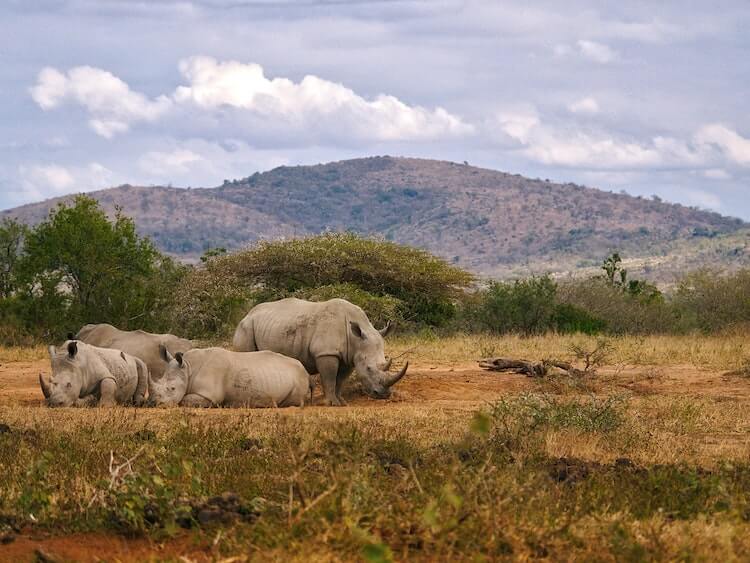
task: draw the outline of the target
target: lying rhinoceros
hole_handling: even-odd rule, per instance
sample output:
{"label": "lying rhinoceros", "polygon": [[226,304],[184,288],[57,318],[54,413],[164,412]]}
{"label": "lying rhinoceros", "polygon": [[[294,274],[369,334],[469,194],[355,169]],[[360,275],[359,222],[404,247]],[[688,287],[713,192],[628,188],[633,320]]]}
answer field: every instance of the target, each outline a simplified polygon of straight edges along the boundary
{"label": "lying rhinoceros", "polygon": [[301,364],[295,359],[271,352],[259,352],[245,353],[228,351],[220,348],[192,349],[184,354],[178,353],[173,355],[162,345],[160,351],[166,370],[163,377],[149,382],[149,403],[157,405],[177,405],[192,407],[229,406],[234,407],[271,407],[304,406],[306,398],[310,392],[309,375]]}
{"label": "lying rhinoceros", "polygon": [[235,332],[233,343],[235,349],[243,351],[270,350],[295,358],[301,362],[310,374],[320,373],[326,405],[344,405],[341,392],[343,382],[355,368],[368,393],[377,398],[389,398],[390,388],[404,376],[408,367],[408,363],[397,374],[389,374],[390,360],[386,361],[384,354],[384,338],[390,330],[390,324],[380,331],[375,329],[361,308],[343,299],[334,299],[322,302],[311,302],[293,298],[286,298],[278,301],[260,304],[253,308],[240,323]]}
{"label": "lying rhinoceros", "polygon": [[64,351],[60,352],[53,346],[48,347],[53,375],[48,383],[40,373],[39,379],[44,396],[50,406],[89,406],[93,405],[110,406],[117,404],[129,404],[142,405],[148,384],[148,370],[144,362],[119,350],[101,348],[72,340],[64,343]]}
{"label": "lying rhinoceros", "polygon": [[83,342],[96,346],[121,350],[143,360],[146,364],[149,370],[151,378],[158,379],[163,374],[165,366],[159,355],[159,345],[164,344],[171,354],[188,351],[194,347],[191,341],[169,334],[153,334],[139,330],[131,331],[123,331],[108,324],[89,324],[81,328],[75,338]]}

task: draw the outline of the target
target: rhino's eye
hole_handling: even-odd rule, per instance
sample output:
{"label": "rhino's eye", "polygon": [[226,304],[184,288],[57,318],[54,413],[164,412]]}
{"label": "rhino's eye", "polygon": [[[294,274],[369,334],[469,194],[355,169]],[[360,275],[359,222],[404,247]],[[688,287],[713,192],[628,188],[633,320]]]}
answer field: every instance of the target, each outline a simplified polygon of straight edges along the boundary
{"label": "rhino's eye", "polygon": [[71,382],[68,382],[66,386],[68,388],[72,387],[71,386]]}

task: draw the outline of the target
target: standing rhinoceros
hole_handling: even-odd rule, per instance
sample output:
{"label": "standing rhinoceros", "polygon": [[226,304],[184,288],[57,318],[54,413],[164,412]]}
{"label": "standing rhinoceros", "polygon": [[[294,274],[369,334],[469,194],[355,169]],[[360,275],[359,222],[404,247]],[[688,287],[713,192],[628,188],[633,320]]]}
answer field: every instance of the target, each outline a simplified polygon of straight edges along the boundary
{"label": "standing rhinoceros", "polygon": [[178,353],[173,356],[163,345],[159,350],[166,367],[163,377],[157,380],[151,380],[149,386],[149,401],[157,405],[177,405],[193,407],[230,406],[243,407],[272,407],[303,406],[310,389],[308,373],[297,360],[271,352],[234,352],[219,348],[193,349],[184,354]]}
{"label": "standing rhinoceros", "polygon": [[184,353],[194,347],[191,341],[169,334],[153,334],[139,330],[131,331],[123,331],[108,324],[89,324],[81,328],[75,338],[89,344],[96,346],[121,350],[138,358],[145,362],[149,370],[151,379],[157,379],[161,377],[166,366],[160,358],[159,347],[163,343],[171,354]]}
{"label": "standing rhinoceros", "polygon": [[44,396],[50,406],[89,406],[97,403],[102,406],[111,406],[117,404],[129,404],[142,405],[148,383],[148,370],[144,362],[119,350],[101,348],[72,340],[64,343],[64,351],[60,352],[53,346],[48,347],[53,375],[48,383],[40,373],[39,379]]}
{"label": "standing rhinoceros", "polygon": [[344,405],[341,392],[343,382],[355,368],[368,393],[377,398],[389,398],[390,388],[404,376],[408,367],[408,363],[397,374],[389,374],[390,360],[386,361],[384,354],[384,338],[390,330],[390,324],[380,331],[375,329],[361,308],[343,299],[334,299],[322,302],[311,302],[294,298],[288,298],[273,302],[259,304],[249,312],[236,329],[233,342],[235,349],[243,351],[270,350],[295,358],[301,362],[310,374],[320,373],[326,405]]}

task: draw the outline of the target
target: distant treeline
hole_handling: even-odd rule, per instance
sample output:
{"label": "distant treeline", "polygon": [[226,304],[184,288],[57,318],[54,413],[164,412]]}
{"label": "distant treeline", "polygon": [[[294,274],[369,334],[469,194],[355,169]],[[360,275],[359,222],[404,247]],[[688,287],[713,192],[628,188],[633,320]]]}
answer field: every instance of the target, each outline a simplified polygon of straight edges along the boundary
{"label": "distant treeline", "polygon": [[0,340],[5,344],[24,344],[61,339],[66,333],[88,322],[108,322],[127,329],[174,332],[192,338],[219,340],[228,337],[240,317],[255,303],[291,296],[318,301],[340,296],[362,306],[377,327],[393,319],[405,330],[422,330],[536,334],[549,331],[597,333],[655,333],[718,332],[750,326],[750,269],[727,274],[709,271],[686,273],[673,290],[665,294],[646,281],[629,278],[617,253],[603,260],[601,274],[587,279],[554,280],[549,275],[510,282],[482,282],[472,274],[422,250],[347,233],[329,233],[307,238],[261,243],[246,250],[229,254],[223,248],[206,251],[199,266],[185,266],[158,252],[150,241],[137,235],[133,221],[119,212],[110,220],[94,199],[80,195],[70,206],[58,205],[44,222],[31,229],[9,219],[0,224]]}

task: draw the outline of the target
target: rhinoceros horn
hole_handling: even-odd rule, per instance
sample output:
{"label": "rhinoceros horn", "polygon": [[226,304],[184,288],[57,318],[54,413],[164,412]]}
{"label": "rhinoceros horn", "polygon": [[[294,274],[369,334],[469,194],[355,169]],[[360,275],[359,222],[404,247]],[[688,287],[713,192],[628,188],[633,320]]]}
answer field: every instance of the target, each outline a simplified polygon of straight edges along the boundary
{"label": "rhinoceros horn", "polygon": [[42,373],[40,373],[39,376],[39,380],[42,391],[45,398],[45,399],[49,399],[50,393],[50,391],[47,383],[45,379],[44,378]]}
{"label": "rhinoceros horn", "polygon": [[388,358],[382,369],[383,369],[383,371],[387,372],[389,371],[392,364],[392,358]]}
{"label": "rhinoceros horn", "polygon": [[397,373],[392,376],[387,375],[383,383],[386,387],[390,387],[396,384],[405,374],[408,368],[409,364],[407,361],[403,368]]}

